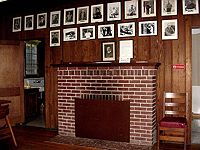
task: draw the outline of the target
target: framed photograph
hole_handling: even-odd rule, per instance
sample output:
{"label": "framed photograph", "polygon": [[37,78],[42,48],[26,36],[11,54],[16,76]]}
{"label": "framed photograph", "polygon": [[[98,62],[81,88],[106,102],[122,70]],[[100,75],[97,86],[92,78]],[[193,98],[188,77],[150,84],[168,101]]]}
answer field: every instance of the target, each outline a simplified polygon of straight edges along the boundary
{"label": "framed photograph", "polygon": [[89,26],[85,27],[80,27],[80,40],[86,40],[95,39],[95,26]]}
{"label": "framed photograph", "polygon": [[64,19],[63,24],[66,25],[70,25],[75,24],[75,8],[72,8],[68,9],[64,9],[64,18],[63,21]]}
{"label": "framed photograph", "polygon": [[64,29],[63,32],[63,41],[73,41],[77,40],[77,28],[66,28],[68,29]]}
{"label": "framed photograph", "polygon": [[47,27],[47,13],[40,13],[42,14],[37,14],[37,29],[42,29]]}
{"label": "framed photograph", "polygon": [[78,24],[87,23],[89,22],[89,6],[84,6],[86,7],[78,7],[77,10],[77,22]]}
{"label": "framed photograph", "polygon": [[161,3],[161,14],[162,16],[166,16],[177,15],[177,0],[162,0]]}
{"label": "framed photograph", "polygon": [[114,24],[110,24],[106,25],[99,25],[98,28],[98,38],[114,38]]}
{"label": "framed photograph", "polygon": [[29,16],[25,16],[24,23],[24,30],[33,30],[34,26],[33,28],[34,24],[34,15],[27,15]]}
{"label": "framed photograph", "polygon": [[128,37],[135,36],[135,22],[130,22],[128,23],[119,23],[118,26],[118,37]]}
{"label": "framed photograph", "polygon": [[125,6],[124,4],[125,8],[125,19],[131,19],[138,18],[138,0],[128,0],[130,1],[125,1]]}
{"label": "framed photograph", "polygon": [[104,11],[104,7],[103,6],[105,5],[101,4],[98,4],[100,5],[92,5],[91,8],[91,23],[99,22],[103,22]]}
{"label": "framed photograph", "polygon": [[142,10],[141,16],[144,17],[152,17],[156,16],[156,0],[141,0],[141,12]]}
{"label": "framed photograph", "polygon": [[103,61],[115,61],[115,42],[105,42],[103,44],[102,42],[102,47],[103,55],[102,53],[103,57]]}
{"label": "framed photograph", "polygon": [[199,0],[182,0],[183,12],[184,15],[189,14],[198,14],[199,12]]}
{"label": "framed photograph", "polygon": [[107,21],[121,20],[121,2],[114,2],[112,3],[107,3]]}
{"label": "framed photograph", "polygon": [[170,20],[162,20],[162,38],[163,40],[172,39],[178,39],[178,32],[177,19],[174,19]]}
{"label": "framed photograph", "polygon": [[157,35],[157,21],[146,21],[142,22],[139,22],[139,36],[148,36]]}
{"label": "framed photograph", "polygon": [[54,12],[50,12],[50,27],[56,27],[60,26],[60,21],[61,11],[52,11]]}
{"label": "framed photograph", "polygon": [[55,46],[60,46],[60,30],[54,30],[50,31],[50,47]]}
{"label": "framed photograph", "polygon": [[13,32],[17,32],[21,31],[21,22],[22,18],[20,17],[14,17],[13,20],[13,25],[12,30]]}

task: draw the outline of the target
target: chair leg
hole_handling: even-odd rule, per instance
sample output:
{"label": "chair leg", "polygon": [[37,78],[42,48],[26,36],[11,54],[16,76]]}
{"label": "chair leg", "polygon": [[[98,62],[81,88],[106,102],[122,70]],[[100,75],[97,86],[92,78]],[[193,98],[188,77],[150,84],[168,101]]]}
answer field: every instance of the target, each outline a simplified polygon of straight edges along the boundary
{"label": "chair leg", "polygon": [[17,143],[12,129],[8,116],[6,116],[6,122],[10,130],[13,141],[15,146],[17,147]]}
{"label": "chair leg", "polygon": [[159,150],[160,144],[160,139],[159,137],[160,133],[160,129],[158,124],[157,138],[157,150]]}
{"label": "chair leg", "polygon": [[185,129],[184,134],[184,150],[188,149],[187,148],[187,129],[189,128],[185,127],[184,131]]}

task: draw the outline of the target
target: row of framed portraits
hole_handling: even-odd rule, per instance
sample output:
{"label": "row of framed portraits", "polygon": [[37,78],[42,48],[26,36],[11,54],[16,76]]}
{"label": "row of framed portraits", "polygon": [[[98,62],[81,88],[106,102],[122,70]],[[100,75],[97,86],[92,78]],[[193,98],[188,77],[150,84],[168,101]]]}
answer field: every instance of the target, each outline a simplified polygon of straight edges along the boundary
{"label": "row of framed portraits", "polygon": [[[89,6],[85,6],[83,7],[78,7],[77,10],[77,14],[75,8],[64,9],[64,12],[63,25],[74,25],[76,20],[77,24],[89,23]],[[139,16],[139,10],[138,6],[139,0],[132,0],[128,1],[124,1],[124,19],[131,19],[138,18]],[[114,2],[110,3],[107,3],[107,21],[110,21],[121,20],[122,13],[121,6],[121,2]],[[155,17],[156,15],[156,0],[141,0],[141,17]],[[161,0],[161,16],[166,16],[177,15],[177,4],[178,0]],[[99,22],[103,22],[104,20],[104,4],[99,4],[97,5],[91,5],[91,11],[90,16],[91,23]],[[182,0],[183,15],[184,14],[198,14],[199,12],[199,1],[197,0]],[[54,12],[50,12],[50,27],[56,27],[60,26],[61,22],[61,11],[52,11]],[[47,13],[39,13],[41,14],[37,14],[37,29],[42,29],[47,27]],[[28,15],[24,17],[24,30],[33,30],[34,28],[34,15]],[[22,18],[20,17],[17,17],[13,18],[13,32],[16,32],[21,31],[21,26]],[[77,16],[76,18],[75,20],[75,16]]]}
{"label": "row of framed portraits", "polygon": [[[162,39],[164,40],[173,39],[177,39],[178,37],[178,26],[177,19],[172,19],[170,20],[162,20]],[[152,36],[157,35],[157,21],[142,21],[144,22],[139,22],[139,36]],[[129,22],[127,23],[119,23],[118,26],[118,37],[131,37],[135,36],[135,22]],[[98,39],[113,38],[114,38],[115,34],[114,24],[107,24],[105,25],[98,25]],[[95,39],[96,34],[95,33],[95,26],[87,26],[83,27],[80,27],[80,40],[90,40]],[[73,41],[78,40],[78,28],[65,28],[67,29],[63,29],[63,41]],[[50,33],[50,46],[60,46],[60,30],[51,30]]]}

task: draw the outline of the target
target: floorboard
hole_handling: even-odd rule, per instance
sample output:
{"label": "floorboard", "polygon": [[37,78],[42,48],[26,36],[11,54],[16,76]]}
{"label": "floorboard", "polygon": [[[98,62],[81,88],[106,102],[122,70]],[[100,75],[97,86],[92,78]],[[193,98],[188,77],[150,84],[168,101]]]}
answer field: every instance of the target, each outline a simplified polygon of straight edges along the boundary
{"label": "floorboard", "polygon": [[[99,148],[89,147],[71,144],[61,143],[57,142],[52,142],[51,139],[57,136],[57,131],[44,129],[45,128],[31,127],[26,127],[22,126],[24,127],[14,127],[14,132],[17,140],[18,146],[16,149],[13,144],[11,139],[8,139],[0,141],[0,150],[98,150],[102,148]],[[161,144],[160,150],[183,150],[183,145],[181,144],[171,144],[163,143],[165,144]],[[200,145],[196,144],[192,144],[194,145],[189,145],[187,146],[187,150],[200,150]],[[143,150],[146,149],[141,147],[137,146],[134,148],[130,148],[134,150],[139,150],[139,149]],[[157,150],[156,146],[150,149],[153,150]],[[107,149],[112,150],[113,148],[109,148]],[[119,148],[119,150],[123,150],[121,149]],[[118,150],[117,149],[113,149],[114,150]]]}

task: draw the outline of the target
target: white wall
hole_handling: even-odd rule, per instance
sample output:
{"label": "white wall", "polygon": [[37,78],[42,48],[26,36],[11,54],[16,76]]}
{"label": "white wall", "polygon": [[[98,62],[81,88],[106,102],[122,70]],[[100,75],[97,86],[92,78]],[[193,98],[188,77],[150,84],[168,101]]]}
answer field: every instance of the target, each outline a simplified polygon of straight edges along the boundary
{"label": "white wall", "polygon": [[192,112],[195,113],[200,114],[200,48],[199,44],[200,40],[200,29],[192,29]]}

